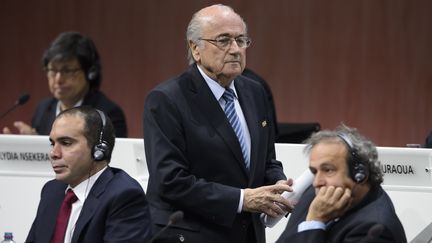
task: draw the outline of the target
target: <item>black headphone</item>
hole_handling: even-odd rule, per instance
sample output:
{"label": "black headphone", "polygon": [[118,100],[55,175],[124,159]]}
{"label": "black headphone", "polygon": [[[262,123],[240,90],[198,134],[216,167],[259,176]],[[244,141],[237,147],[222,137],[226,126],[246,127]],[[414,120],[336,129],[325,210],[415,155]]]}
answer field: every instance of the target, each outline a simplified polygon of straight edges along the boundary
{"label": "black headphone", "polygon": [[347,135],[343,133],[339,133],[338,136],[347,146],[349,155],[348,165],[349,169],[349,174],[352,179],[353,180],[357,183],[361,183],[367,179],[369,175],[369,171],[367,163],[367,161],[365,161],[359,156],[350,139]]}
{"label": "black headphone", "polygon": [[97,67],[95,66],[97,65],[92,65],[94,66],[91,66],[87,72],[87,80],[89,80],[89,82],[93,82],[99,75],[99,71]]}
{"label": "black headphone", "polygon": [[89,38],[88,37],[84,37],[86,40],[87,47],[89,52],[90,52],[91,58],[91,65],[88,69],[86,73],[87,80],[91,83],[97,81],[95,80],[100,79],[100,74],[101,68],[99,56],[95,45],[93,41]]}
{"label": "black headphone", "polygon": [[97,109],[96,110],[100,117],[102,124],[101,130],[98,143],[94,145],[92,153],[94,161],[101,161],[106,160],[110,152],[110,148],[108,144],[103,138],[105,128],[106,120],[105,114],[101,111]]}

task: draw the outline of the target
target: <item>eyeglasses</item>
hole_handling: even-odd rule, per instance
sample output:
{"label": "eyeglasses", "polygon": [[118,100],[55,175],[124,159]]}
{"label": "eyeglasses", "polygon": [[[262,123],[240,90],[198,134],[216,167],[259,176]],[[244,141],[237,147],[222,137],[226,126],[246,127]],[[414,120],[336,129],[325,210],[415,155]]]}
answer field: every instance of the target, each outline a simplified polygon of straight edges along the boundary
{"label": "eyeglasses", "polygon": [[251,43],[251,39],[248,37],[244,36],[234,37],[224,36],[220,36],[213,39],[209,39],[199,38],[199,40],[202,40],[207,41],[221,49],[225,49],[231,46],[232,42],[235,41],[238,47],[241,48],[245,48],[249,47]]}
{"label": "eyeglasses", "polygon": [[59,69],[50,68],[46,68],[45,70],[47,74],[47,76],[52,78],[56,76],[58,72],[59,74],[60,72],[61,76],[62,76],[66,78],[73,78],[77,72],[83,70],[80,68],[64,68],[57,70]]}

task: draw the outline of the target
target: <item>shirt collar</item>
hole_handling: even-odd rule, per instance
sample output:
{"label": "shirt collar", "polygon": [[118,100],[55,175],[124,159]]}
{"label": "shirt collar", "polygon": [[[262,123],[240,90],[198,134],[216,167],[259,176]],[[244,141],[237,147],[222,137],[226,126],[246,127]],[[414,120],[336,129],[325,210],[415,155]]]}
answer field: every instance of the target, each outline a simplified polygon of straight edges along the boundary
{"label": "shirt collar", "polygon": [[[217,81],[212,79],[197,65],[197,67],[199,71],[203,77],[213,94],[218,101],[220,100],[225,91],[225,87],[221,86]],[[229,87],[229,88],[233,90],[236,98],[237,98],[237,94],[234,83],[236,81],[234,80],[230,82]]]}
{"label": "shirt collar", "polygon": [[[61,109],[61,105],[60,107],[61,101],[59,100],[57,101],[56,110],[56,116],[60,115],[58,114],[62,111]],[[75,107],[81,106],[83,102],[84,99],[83,98],[79,100],[74,106]]]}
{"label": "shirt collar", "polygon": [[84,202],[89,193],[89,192],[101,174],[105,171],[108,166],[105,166],[104,168],[96,173],[73,188],[69,185],[68,186],[65,191],[65,194],[69,189],[73,190],[79,201]]}

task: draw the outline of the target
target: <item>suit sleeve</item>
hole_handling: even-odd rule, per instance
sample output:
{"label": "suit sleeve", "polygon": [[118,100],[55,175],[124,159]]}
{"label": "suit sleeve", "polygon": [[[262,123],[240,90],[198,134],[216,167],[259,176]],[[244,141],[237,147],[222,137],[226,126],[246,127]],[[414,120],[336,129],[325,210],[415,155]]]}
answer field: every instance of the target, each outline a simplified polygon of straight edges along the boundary
{"label": "suit sleeve", "polygon": [[[231,226],[236,216],[240,195],[240,189],[218,183],[207,181],[202,178],[198,178],[191,173],[191,165],[186,156],[186,142],[187,136],[182,127],[182,122],[181,109],[161,91],[153,91],[147,97],[144,110],[144,139],[145,149],[150,176],[148,193],[156,193],[162,200],[179,209],[186,210],[193,213],[214,223],[227,226]],[[193,163],[206,163],[205,158],[203,161]]]}
{"label": "suit sleeve", "polygon": [[147,242],[151,236],[151,224],[147,201],[141,188],[131,188],[127,190],[123,190],[113,198],[106,224],[104,238],[104,242],[128,242],[135,243]]}
{"label": "suit sleeve", "polygon": [[[43,219],[47,217],[44,214],[45,208],[47,207],[46,202],[46,195],[52,195],[47,188],[48,183],[46,183],[43,187],[41,191],[40,197],[41,199],[38,206],[36,216],[33,222],[30,230],[25,241],[25,243],[31,243],[43,241],[42,239],[51,239],[51,235],[54,229],[54,224],[50,224],[45,221],[44,223]],[[59,208],[53,207],[52,210],[54,211],[58,209]],[[43,235],[40,233],[43,232]]]}
{"label": "suit sleeve", "polygon": [[[357,224],[357,226],[349,230],[343,237],[343,241],[345,243],[371,242],[378,243],[392,243],[397,242],[391,232],[385,226],[380,232],[375,235],[369,232],[374,225],[373,223],[367,223],[363,224]],[[277,241],[279,243],[300,243],[307,242],[322,243],[331,242],[335,241],[332,237],[327,231],[320,229],[315,229],[313,230],[308,230],[296,233],[290,236],[284,238]],[[338,242],[342,242],[341,240],[336,240]]]}

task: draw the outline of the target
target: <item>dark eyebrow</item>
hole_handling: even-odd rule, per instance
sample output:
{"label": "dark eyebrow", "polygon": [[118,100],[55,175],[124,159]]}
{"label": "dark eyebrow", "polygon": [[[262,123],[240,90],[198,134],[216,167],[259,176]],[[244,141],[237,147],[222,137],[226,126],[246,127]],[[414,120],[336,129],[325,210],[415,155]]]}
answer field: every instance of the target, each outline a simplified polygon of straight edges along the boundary
{"label": "dark eyebrow", "polygon": [[329,163],[324,163],[322,164],[321,164],[319,168],[323,170],[330,170],[328,169],[334,170],[338,167],[333,164]]}
{"label": "dark eyebrow", "polygon": [[69,140],[74,141],[75,141],[77,140],[69,136],[62,136],[55,139],[50,138],[52,137],[49,138],[50,142],[61,141]]}
{"label": "dark eyebrow", "polygon": [[317,170],[318,169],[316,169],[313,167],[309,166],[309,169],[312,174],[315,174]]}
{"label": "dark eyebrow", "polygon": [[321,164],[320,167],[325,167],[330,166],[334,167],[335,166],[331,163],[325,162]]}

